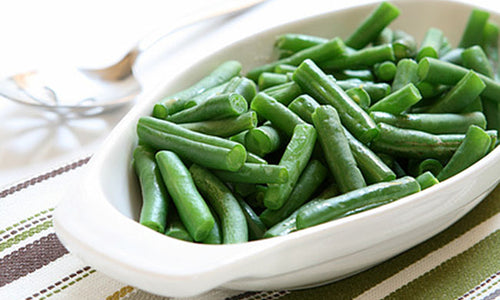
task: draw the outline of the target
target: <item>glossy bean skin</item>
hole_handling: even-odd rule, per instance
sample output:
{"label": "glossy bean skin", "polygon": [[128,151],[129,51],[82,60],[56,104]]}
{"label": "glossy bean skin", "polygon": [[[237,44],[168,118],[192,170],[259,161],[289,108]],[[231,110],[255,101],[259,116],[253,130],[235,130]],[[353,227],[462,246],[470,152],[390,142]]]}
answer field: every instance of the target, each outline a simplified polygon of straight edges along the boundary
{"label": "glossy bean skin", "polygon": [[302,90],[298,84],[292,81],[286,83],[268,88],[262,91],[262,92],[273,98],[284,105],[287,105],[293,100],[301,94],[302,94]]}
{"label": "glossy bean skin", "polygon": [[260,219],[251,206],[244,201],[241,197],[235,195],[237,200],[241,207],[247,221],[248,229],[249,240],[257,240],[262,238],[267,229],[263,222]]}
{"label": "glossy bean skin", "polygon": [[439,56],[439,51],[443,43],[444,36],[442,30],[435,28],[429,28],[427,31],[421,44],[421,46],[417,54],[417,61],[418,61],[425,57],[429,57],[438,58]]}
{"label": "glossy bean skin", "polygon": [[268,154],[272,153],[276,151],[282,147],[286,140],[286,139],[283,135],[283,133],[272,124],[266,124],[253,128],[245,135],[245,139],[244,143],[247,149],[247,150],[260,156],[263,157]]}
{"label": "glossy bean skin", "polygon": [[490,136],[482,129],[476,126],[471,125],[463,141],[448,162],[437,176],[436,176],[439,181],[445,180],[455,175],[464,170],[485,156],[490,151],[491,140]]}
{"label": "glossy bean skin", "polygon": [[463,51],[461,55],[462,61],[462,65],[467,68],[471,69],[490,78],[495,78],[495,74],[493,70],[492,65],[488,59],[487,55],[480,46],[476,45],[468,48]]}
{"label": "glossy bean skin", "polygon": [[322,104],[328,104],[336,109],[345,127],[359,140],[367,144],[378,136],[379,130],[374,122],[364,110],[358,105],[338,86],[334,80],[325,74],[310,60],[305,60],[293,74],[293,78],[302,88],[305,91],[315,99]]}
{"label": "glossy bean skin", "polygon": [[[193,239],[184,225],[180,218],[176,209],[175,208],[171,210],[170,210],[168,214],[168,220],[166,228],[164,234],[170,237],[189,242],[193,242],[194,240]],[[215,224],[214,222],[214,228],[215,226],[216,222]]]}
{"label": "glossy bean skin", "polygon": [[369,112],[378,111],[382,111],[398,115],[408,110],[412,106],[422,99],[422,97],[418,89],[411,83],[385,97],[379,101],[374,104],[369,108]]}
{"label": "glossy bean skin", "polygon": [[482,37],[484,28],[489,18],[489,13],[483,10],[473,9],[470,14],[466,26],[459,43],[459,47],[464,48],[470,47],[474,45],[480,45]]}
{"label": "glossy bean skin", "polygon": [[205,201],[199,193],[194,184],[193,179],[188,170],[176,154],[170,151],[163,150],[156,153],[156,160],[162,175],[163,180],[179,214],[180,218],[193,239],[196,241],[203,241],[209,234],[213,228],[215,221]]}
{"label": "glossy bean skin", "polygon": [[216,213],[221,223],[222,237],[223,244],[229,244],[240,243],[248,241],[248,228],[245,216],[237,200],[227,186],[219,179],[208,170],[194,163],[189,170],[196,186],[207,200]]}
{"label": "glossy bean skin", "polygon": [[249,111],[238,116],[215,120],[183,123],[179,124],[181,126],[187,129],[201,133],[221,137],[229,137],[235,135],[239,133],[257,127],[257,117],[256,113],[252,111]]}
{"label": "glossy bean skin", "polygon": [[325,200],[300,210],[296,218],[297,229],[302,229],[333,220],[383,205],[406,196],[420,191],[420,187],[417,181],[413,178],[408,176],[388,182],[378,183]]}
{"label": "glossy bean skin", "polygon": [[410,83],[415,84],[419,81],[417,72],[418,68],[418,64],[412,59],[401,59],[397,64],[396,72],[391,87],[393,92],[397,91],[405,86]]}
{"label": "glossy bean skin", "polygon": [[313,126],[305,123],[296,126],[289,142],[280,160],[279,165],[284,166],[288,169],[288,182],[281,184],[269,184],[266,192],[264,196],[264,204],[267,208],[274,209],[278,209],[282,207],[292,191],[300,175],[306,166],[310,158],[316,141],[317,133]]}
{"label": "glossy bean skin", "polygon": [[284,183],[288,181],[288,170],[283,166],[268,164],[245,163],[240,169],[234,172],[219,170],[213,170],[214,174],[221,179],[227,182],[244,183],[264,184],[273,183],[278,183],[276,184]]}
{"label": "glossy bean skin", "polygon": [[142,224],[156,231],[163,233],[166,225],[169,205],[171,201],[165,186],[159,169],[155,159],[155,153],[147,147],[140,145],[135,148],[133,155],[133,161],[134,169],[140,184],[142,200],[142,204],[139,221]]}
{"label": "glossy bean skin", "polygon": [[415,178],[419,184],[421,189],[422,190],[426,189],[430,187],[439,183],[439,180],[430,172],[429,171],[422,173],[422,174]]}
{"label": "glossy bean skin", "polygon": [[393,48],[390,44],[385,44],[383,45],[375,46],[351,52],[348,52],[343,55],[327,60],[323,61],[318,64],[321,68],[330,71],[335,71],[349,69],[357,70],[362,69],[366,69],[372,67],[376,64],[386,61],[394,61],[395,59]]}
{"label": "glossy bean skin", "polygon": [[164,118],[168,115],[180,111],[185,108],[184,106],[185,102],[197,95],[202,93],[208,89],[216,86],[228,81],[232,78],[239,75],[242,67],[240,63],[236,61],[227,61],[220,65],[208,75],[193,85],[186,89],[171,96],[165,97],[155,104],[152,115],[158,118]]}

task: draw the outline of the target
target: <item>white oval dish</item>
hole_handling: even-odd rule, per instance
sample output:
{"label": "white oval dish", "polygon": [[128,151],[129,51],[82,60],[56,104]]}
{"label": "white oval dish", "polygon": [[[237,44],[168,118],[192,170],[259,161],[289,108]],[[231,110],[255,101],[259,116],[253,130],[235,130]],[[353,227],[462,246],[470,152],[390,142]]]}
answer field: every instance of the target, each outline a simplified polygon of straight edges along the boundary
{"label": "white oval dish", "polygon": [[[63,199],[55,211],[54,224],[58,236],[67,248],[98,270],[116,279],[152,293],[178,297],[195,295],[217,287],[246,290],[259,290],[300,288],[337,280],[363,270],[392,257],[424,241],[448,227],[478,204],[499,183],[500,152],[498,148],[467,170],[431,188],[375,209],[293,233],[287,236],[234,245],[202,245],[173,239],[144,227],[137,222],[140,206],[140,196],[131,165],[131,154],[136,142],[135,124],[140,116],[149,115],[153,104],[163,95],[172,93],[195,82],[223,61],[231,59],[239,60],[246,70],[270,60],[273,54],[272,47],[276,35],[288,32],[308,33],[326,37],[347,36],[377,4],[371,4],[324,14],[271,29],[240,41],[202,60],[176,76],[165,86],[151,94],[144,95],[111,134],[102,148],[90,161],[84,179],[78,189]],[[402,14],[390,27],[406,30],[420,40],[430,26],[441,28],[454,46],[460,37],[472,7],[461,3],[444,1],[395,1]],[[491,19],[500,22],[500,17],[492,12]]]}

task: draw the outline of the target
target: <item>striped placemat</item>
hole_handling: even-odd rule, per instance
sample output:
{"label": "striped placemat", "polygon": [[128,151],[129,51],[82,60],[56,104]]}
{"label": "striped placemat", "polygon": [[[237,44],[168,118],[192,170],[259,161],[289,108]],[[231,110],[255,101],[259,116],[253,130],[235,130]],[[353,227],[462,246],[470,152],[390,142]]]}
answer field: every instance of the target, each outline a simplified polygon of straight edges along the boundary
{"label": "striped placemat", "polygon": [[[262,300],[267,299],[455,299],[482,299],[487,300],[500,298],[500,187],[498,187],[472,211],[452,226],[440,234],[390,260],[352,277],[321,287],[295,291],[277,291],[247,292],[218,289],[190,299]],[[59,200],[63,195],[64,187],[80,178],[90,157],[85,157],[40,175],[0,189],[0,299],[97,299],[116,300],[120,299],[143,300],[169,299],[144,292],[130,285],[119,282],[106,276],[67,251],[57,238],[52,225],[52,214]]]}

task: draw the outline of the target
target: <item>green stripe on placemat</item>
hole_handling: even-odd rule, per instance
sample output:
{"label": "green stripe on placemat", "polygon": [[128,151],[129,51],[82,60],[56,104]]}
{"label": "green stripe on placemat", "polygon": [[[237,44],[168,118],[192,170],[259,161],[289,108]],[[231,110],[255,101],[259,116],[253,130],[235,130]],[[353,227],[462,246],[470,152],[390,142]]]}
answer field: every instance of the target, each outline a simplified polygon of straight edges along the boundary
{"label": "green stripe on placemat", "polygon": [[[386,279],[432,252],[442,247],[484,221],[500,212],[500,186],[497,186],[493,192],[488,196],[469,213],[443,232],[432,238],[387,261],[361,273],[331,284],[315,288],[294,291],[282,298],[285,300],[302,299],[317,299],[350,300],[376,285]],[[470,282],[464,286],[464,293],[475,286],[479,281],[488,276],[485,276],[478,281]],[[497,259],[493,265],[498,269],[500,266],[500,260]],[[398,299],[413,299],[415,298],[402,298]],[[426,299],[435,299],[431,297]],[[491,274],[498,270],[494,270]]]}
{"label": "green stripe on placemat", "polygon": [[[475,285],[499,270],[500,260],[500,231],[497,231],[486,238],[466,251],[447,261],[431,271],[423,275],[390,295],[384,299],[388,300],[393,299],[455,299],[463,295]],[[467,274],[466,277],[459,275]],[[421,288],[425,285],[425,289]]]}

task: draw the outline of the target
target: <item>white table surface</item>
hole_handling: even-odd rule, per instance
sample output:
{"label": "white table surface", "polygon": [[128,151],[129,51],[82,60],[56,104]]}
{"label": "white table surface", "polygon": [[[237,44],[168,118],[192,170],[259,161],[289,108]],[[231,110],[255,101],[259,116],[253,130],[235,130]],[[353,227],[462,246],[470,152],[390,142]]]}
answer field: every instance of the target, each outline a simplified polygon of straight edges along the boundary
{"label": "white table surface", "polygon": [[[51,0],[42,1],[30,0],[0,1],[0,22],[2,46],[0,50],[0,77],[5,77],[26,70],[59,64],[93,67],[103,66],[118,59],[139,39],[153,30],[175,21],[195,8],[221,2],[221,0],[190,0],[176,1],[154,0],[101,0],[73,1]],[[35,110],[0,98],[0,187],[75,160],[98,151],[100,145],[129,107],[112,113],[88,118],[70,119],[51,113]],[[344,7],[369,2],[373,0],[339,0],[335,1],[315,0],[302,1],[296,0],[269,0],[262,4],[236,16],[220,18],[191,27],[169,37],[141,56],[134,71],[145,91],[155,87],[192,59],[198,59],[238,39],[267,28],[293,20]],[[500,12],[500,2],[483,0],[472,2],[476,5]]]}

